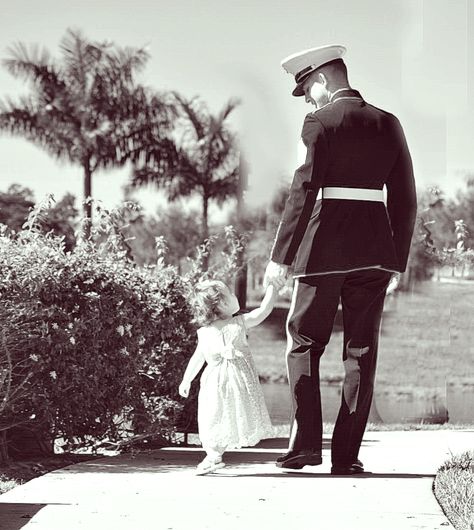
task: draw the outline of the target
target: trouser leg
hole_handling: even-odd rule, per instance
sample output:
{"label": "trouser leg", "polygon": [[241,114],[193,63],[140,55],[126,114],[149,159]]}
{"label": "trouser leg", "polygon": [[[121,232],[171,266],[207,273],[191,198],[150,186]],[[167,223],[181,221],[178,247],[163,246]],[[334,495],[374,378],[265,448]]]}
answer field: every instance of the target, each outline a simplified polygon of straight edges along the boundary
{"label": "trouser leg", "polygon": [[289,383],[292,402],[291,433],[290,432],[289,450],[310,450],[321,453],[322,443],[322,421],[319,376],[319,361],[330,338],[339,302],[340,290],[343,280],[343,275],[325,275],[297,279],[295,283],[292,302],[287,321],[287,334],[288,342],[286,356]]}
{"label": "trouser leg", "polygon": [[345,374],[341,404],[332,439],[332,465],[343,466],[351,465],[357,458],[368,418],[373,395],[380,323],[386,290],[391,274],[385,271],[369,270],[349,273],[346,278],[341,290],[344,330],[344,341],[343,358]]}

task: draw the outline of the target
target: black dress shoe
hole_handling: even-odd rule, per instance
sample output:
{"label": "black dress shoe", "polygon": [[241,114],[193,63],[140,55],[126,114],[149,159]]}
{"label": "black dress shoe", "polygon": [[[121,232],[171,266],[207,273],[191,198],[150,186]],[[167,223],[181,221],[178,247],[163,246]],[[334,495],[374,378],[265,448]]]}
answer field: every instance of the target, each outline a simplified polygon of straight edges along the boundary
{"label": "black dress shoe", "polygon": [[276,463],[277,467],[289,469],[302,469],[306,465],[320,465],[322,462],[322,458],[320,452],[315,452],[311,450],[299,450],[297,451],[290,451],[282,456],[277,458]]}
{"label": "black dress shoe", "polygon": [[364,466],[362,462],[358,459],[357,459],[352,463],[352,467],[361,469],[362,471],[360,472],[363,472],[364,468]]}
{"label": "black dress shoe", "polygon": [[[359,466],[357,462],[349,466],[345,466],[333,465],[331,469],[331,474],[334,475],[351,475],[364,473],[364,469],[363,466]],[[359,460],[360,464],[363,464],[360,462]]]}

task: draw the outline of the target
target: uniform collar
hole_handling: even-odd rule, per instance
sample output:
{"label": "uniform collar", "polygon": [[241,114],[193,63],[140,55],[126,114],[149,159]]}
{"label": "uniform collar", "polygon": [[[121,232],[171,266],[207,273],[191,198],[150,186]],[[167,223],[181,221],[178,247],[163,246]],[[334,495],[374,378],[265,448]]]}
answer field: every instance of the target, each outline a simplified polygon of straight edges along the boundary
{"label": "uniform collar", "polygon": [[342,88],[337,90],[331,95],[330,102],[334,102],[338,100],[339,99],[351,98],[363,99],[361,95],[358,91],[351,88]]}

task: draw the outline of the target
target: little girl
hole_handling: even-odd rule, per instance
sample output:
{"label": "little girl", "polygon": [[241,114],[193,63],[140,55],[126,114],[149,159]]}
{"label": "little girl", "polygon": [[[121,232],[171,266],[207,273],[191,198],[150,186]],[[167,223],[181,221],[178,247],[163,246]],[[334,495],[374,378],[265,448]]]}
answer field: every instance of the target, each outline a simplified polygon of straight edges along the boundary
{"label": "little girl", "polygon": [[202,326],[197,331],[198,345],[188,364],[179,388],[180,396],[188,397],[191,383],[206,361],[207,365],[201,377],[198,401],[198,427],[200,440],[207,456],[197,467],[197,474],[206,474],[223,467],[222,454],[229,449],[255,445],[263,438],[271,436],[271,423],[254,363],[248,346],[246,329],[259,325],[271,312],[277,295],[275,286],[269,285],[260,307],[246,314],[233,316],[240,308],[237,298],[223,282],[215,280],[207,280],[198,284],[195,289],[195,321]]}

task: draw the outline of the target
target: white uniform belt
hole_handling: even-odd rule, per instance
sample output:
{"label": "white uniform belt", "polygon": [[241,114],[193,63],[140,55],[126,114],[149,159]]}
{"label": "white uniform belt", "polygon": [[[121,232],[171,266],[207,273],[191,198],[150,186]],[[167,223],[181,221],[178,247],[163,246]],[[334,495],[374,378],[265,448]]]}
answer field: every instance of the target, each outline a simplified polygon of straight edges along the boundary
{"label": "white uniform belt", "polygon": [[339,199],[354,200],[371,201],[384,202],[384,195],[383,190],[358,188],[338,187],[324,187],[322,190],[322,199]]}

